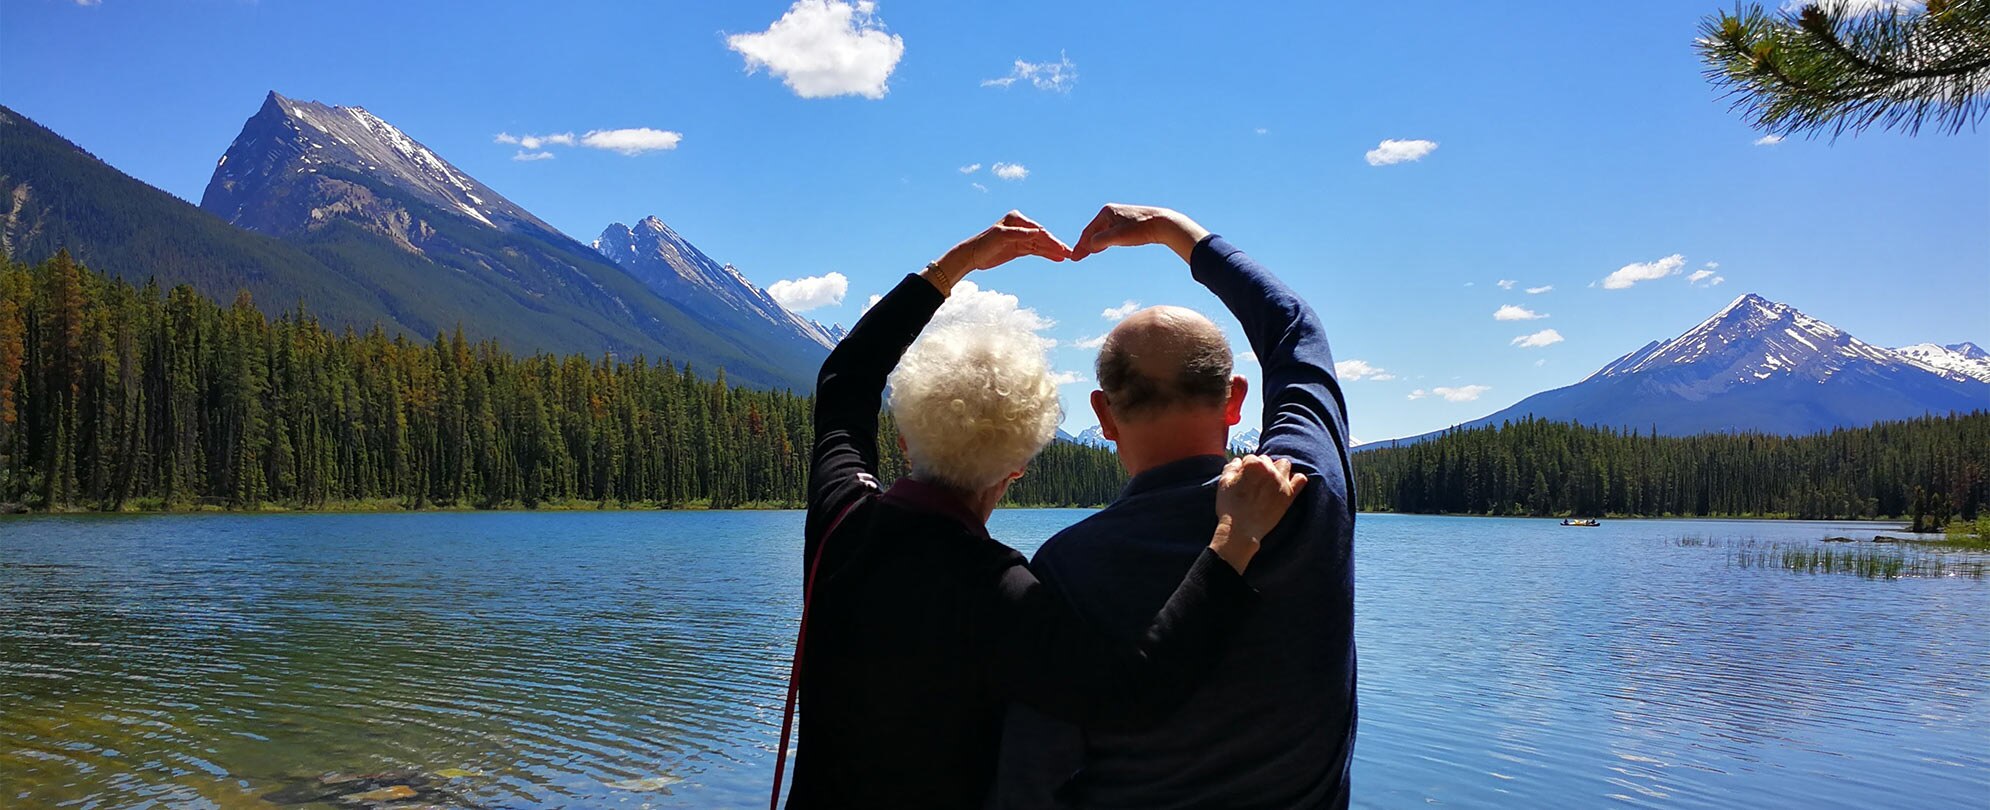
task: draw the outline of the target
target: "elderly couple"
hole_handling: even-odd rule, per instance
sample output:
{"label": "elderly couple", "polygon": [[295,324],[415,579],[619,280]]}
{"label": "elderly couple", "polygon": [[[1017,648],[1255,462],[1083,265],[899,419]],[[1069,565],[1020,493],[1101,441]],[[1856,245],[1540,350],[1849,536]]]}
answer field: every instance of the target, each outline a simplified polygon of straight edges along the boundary
{"label": "elderly couple", "polygon": [[[1280,808],[1346,807],[1355,720],[1352,527],[1345,409],[1321,322],[1295,293],[1233,246],[1176,211],[1109,204],[1070,246],[1018,212],[955,247],[883,296],[831,354],[820,371],[804,555],[806,604],[798,665],[801,720],[789,808],[1019,807]],[[1226,461],[1228,430],[1239,422],[1248,381],[1232,374],[1232,352],[1218,326],[1190,310],[1159,306],[1132,315],[1106,336],[1091,404],[1132,479],[1115,503],[1051,537],[1031,561],[989,535],[986,523],[1009,486],[1050,439],[1062,416],[1041,344],[1029,333],[960,324],[924,330],[960,278],[1026,256],[1073,262],[1109,248],[1155,244],[1169,247],[1238,319],[1263,369],[1262,455]],[[885,488],[876,480],[880,406],[887,385],[911,474]]]}

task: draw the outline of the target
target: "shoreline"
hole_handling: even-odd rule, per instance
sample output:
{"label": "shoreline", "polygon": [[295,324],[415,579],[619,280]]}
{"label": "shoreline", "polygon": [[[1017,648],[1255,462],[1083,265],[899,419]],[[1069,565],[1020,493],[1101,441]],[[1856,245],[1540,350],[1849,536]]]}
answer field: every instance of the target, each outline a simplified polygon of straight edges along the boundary
{"label": "shoreline", "polygon": [[[755,502],[716,508],[706,500],[669,505],[641,502],[566,501],[529,507],[513,504],[488,507],[456,505],[407,508],[396,501],[354,501],[311,507],[268,505],[246,509],[198,505],[166,507],[132,507],[116,510],[80,509],[48,510],[0,510],[0,521],[8,517],[98,517],[188,515],[321,515],[457,513],[568,513],[591,512],[731,512],[802,511],[804,504],[784,502]],[[1754,515],[1604,515],[1599,520],[1764,522],[1785,523],[1845,523],[1904,524],[1890,531],[1912,534],[1905,526],[1908,518],[1800,518]],[[1360,511],[1359,516],[1441,517],[1504,520],[1561,520],[1567,515],[1491,515],[1467,513],[1420,513],[1385,511]],[[996,510],[1031,509],[1102,509],[1106,505],[1040,504],[1002,504]]]}

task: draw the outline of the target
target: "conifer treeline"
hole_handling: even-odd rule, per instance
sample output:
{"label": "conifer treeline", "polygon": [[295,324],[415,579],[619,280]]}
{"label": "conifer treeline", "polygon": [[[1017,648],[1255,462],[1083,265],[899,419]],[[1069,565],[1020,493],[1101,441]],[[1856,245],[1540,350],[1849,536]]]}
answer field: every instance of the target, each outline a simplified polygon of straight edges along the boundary
{"label": "conifer treeline", "polygon": [[1911,517],[1924,526],[1938,527],[1952,517],[1971,519],[1990,511],[1990,412],[1923,418],[1799,437],[1738,434],[1666,437],[1531,419],[1450,433],[1418,444],[1360,452],[1353,460],[1360,509],[1371,511],[1513,515],[1749,516],[1836,519]]}
{"label": "conifer treeline", "polygon": [[[0,501],[38,509],[326,507],[369,502],[406,507],[529,507],[570,502],[727,507],[794,504],[803,498],[810,441],[811,398],[729,386],[722,369],[708,380],[687,365],[548,355],[514,357],[492,342],[468,343],[459,332],[424,345],[380,330],[333,332],[301,307],[271,321],[243,294],[225,309],[184,286],[161,292],[91,272],[60,253],[35,268],[11,262],[0,270]],[[1059,443],[1048,450],[1011,492],[1012,501],[1030,504],[1103,504],[1124,479],[1111,452]],[[887,481],[905,468],[887,420],[881,448]]]}

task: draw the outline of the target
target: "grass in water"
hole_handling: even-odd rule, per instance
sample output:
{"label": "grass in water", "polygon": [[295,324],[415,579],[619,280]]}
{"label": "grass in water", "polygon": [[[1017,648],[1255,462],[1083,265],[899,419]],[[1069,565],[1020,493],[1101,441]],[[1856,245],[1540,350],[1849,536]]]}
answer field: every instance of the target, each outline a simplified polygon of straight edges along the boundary
{"label": "grass in water", "polygon": [[1746,540],[1714,540],[1697,536],[1683,536],[1676,539],[1676,546],[1685,547],[1720,548],[1726,550],[1729,566],[1747,569],[1778,569],[1794,573],[1851,575],[1871,579],[1932,578],[1946,577],[1981,578],[1990,573],[1990,560],[1968,552],[1977,549],[1969,548],[1883,545],[1866,542],[1851,542],[1838,546]]}

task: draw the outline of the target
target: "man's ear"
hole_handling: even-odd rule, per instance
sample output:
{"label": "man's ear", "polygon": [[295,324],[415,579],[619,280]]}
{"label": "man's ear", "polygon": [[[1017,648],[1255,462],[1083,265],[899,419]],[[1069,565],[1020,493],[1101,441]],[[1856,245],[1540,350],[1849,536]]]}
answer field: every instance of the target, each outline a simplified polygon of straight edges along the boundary
{"label": "man's ear", "polygon": [[1010,473],[1006,478],[1006,482],[1014,482],[1024,476],[1025,469],[1017,469]]}
{"label": "man's ear", "polygon": [[1241,422],[1241,413],[1249,387],[1247,379],[1240,375],[1233,375],[1230,381],[1228,398],[1225,411],[1226,425],[1235,426]]}
{"label": "man's ear", "polygon": [[907,454],[907,445],[903,434],[902,433],[895,436],[897,448],[902,456]]}
{"label": "man's ear", "polygon": [[1108,397],[1102,390],[1094,390],[1090,396],[1090,404],[1099,422],[1102,434],[1105,439],[1116,442],[1119,440],[1117,426],[1112,414]]}

